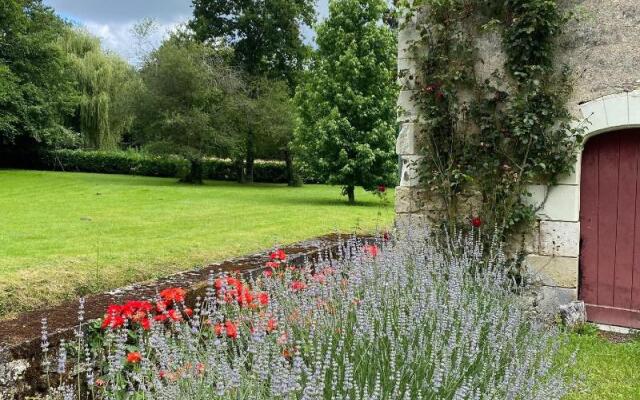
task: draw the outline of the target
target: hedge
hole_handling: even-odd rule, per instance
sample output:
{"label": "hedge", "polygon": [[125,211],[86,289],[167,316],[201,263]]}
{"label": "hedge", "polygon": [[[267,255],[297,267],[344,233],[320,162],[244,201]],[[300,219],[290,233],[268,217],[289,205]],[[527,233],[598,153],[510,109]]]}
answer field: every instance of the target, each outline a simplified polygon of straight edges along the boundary
{"label": "hedge", "polygon": [[[87,172],[111,174],[120,174],[180,178],[186,176],[189,171],[190,165],[189,161],[179,156],[156,156],[134,151],[111,151],[55,150],[46,150],[37,152],[7,153],[0,153],[0,166],[5,167],[48,170],[61,171]],[[285,162],[257,160],[255,164],[254,171],[254,181],[268,183],[287,183]],[[238,180],[238,171],[231,160],[210,158],[203,160],[204,178],[212,180],[227,180],[234,181]]]}

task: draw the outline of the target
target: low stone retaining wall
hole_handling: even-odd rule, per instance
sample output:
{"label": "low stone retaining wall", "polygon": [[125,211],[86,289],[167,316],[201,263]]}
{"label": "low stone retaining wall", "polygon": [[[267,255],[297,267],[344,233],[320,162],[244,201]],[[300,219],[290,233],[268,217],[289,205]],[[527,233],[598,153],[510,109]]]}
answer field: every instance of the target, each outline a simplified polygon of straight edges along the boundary
{"label": "low stone retaining wall", "polygon": [[[21,399],[46,391],[46,386],[40,365],[41,359],[41,329],[42,319],[46,317],[48,324],[50,348],[56,349],[61,339],[68,339],[73,337],[77,322],[78,300],[66,302],[58,306],[23,314],[15,319],[0,322],[0,400]],[[198,295],[203,297],[210,273],[231,272],[239,272],[247,277],[254,276],[264,270],[264,265],[269,260],[268,251],[248,256],[236,258],[197,269],[176,274],[160,279],[132,285],[104,293],[89,296],[85,298],[85,320],[94,320],[102,317],[108,305],[137,299],[154,298],[160,290],[171,287],[181,287],[187,291],[187,303],[193,303]],[[291,264],[299,265],[316,262],[320,257],[327,257],[332,253],[337,252],[348,236],[330,235],[283,247]],[[358,237],[357,240],[362,242],[373,240],[373,237]]]}

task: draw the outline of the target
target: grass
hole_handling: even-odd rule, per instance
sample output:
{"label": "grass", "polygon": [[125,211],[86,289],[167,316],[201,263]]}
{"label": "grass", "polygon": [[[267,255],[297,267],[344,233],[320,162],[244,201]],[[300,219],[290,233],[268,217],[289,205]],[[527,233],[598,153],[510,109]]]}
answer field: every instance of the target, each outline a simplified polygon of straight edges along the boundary
{"label": "grass", "polygon": [[390,224],[393,219],[393,192],[389,190],[386,204],[373,195],[357,191],[358,206],[349,206],[340,194],[340,188],[322,185],[308,185],[301,188],[290,188],[283,185],[258,184],[249,186],[226,182],[208,182],[200,187],[180,184],[173,179],[112,175],[31,171],[0,170],[0,294],[0,316],[6,317],[30,308],[159,276],[220,260],[338,231],[345,233],[371,231]]}
{"label": "grass", "polygon": [[640,400],[640,339],[631,337],[626,339],[622,342],[613,342],[609,337],[593,332],[585,334],[571,334],[569,343],[564,350],[569,354],[575,351],[577,357],[570,373],[576,380],[578,386],[574,392],[565,398],[568,400]]}

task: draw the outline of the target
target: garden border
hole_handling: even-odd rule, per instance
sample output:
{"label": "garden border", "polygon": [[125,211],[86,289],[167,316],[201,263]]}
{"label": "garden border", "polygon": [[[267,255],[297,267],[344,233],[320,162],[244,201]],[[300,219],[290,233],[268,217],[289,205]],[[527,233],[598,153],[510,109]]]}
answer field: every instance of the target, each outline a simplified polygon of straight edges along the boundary
{"label": "garden border", "polygon": [[[73,338],[77,323],[78,301],[73,300],[51,308],[24,313],[12,320],[0,321],[0,398],[8,400],[7,395],[11,398],[21,399],[36,393],[42,393],[47,389],[40,366],[41,346],[41,320],[46,317],[48,322],[50,348],[57,348],[61,339]],[[85,300],[85,321],[100,319],[110,304],[155,297],[158,292],[166,288],[179,286],[187,290],[187,304],[192,304],[198,296],[204,297],[210,273],[238,272],[247,277],[255,275],[266,268],[265,264],[269,259],[269,250],[250,255],[231,259],[171,275],[167,277],[131,285],[103,293],[87,296]],[[331,234],[295,243],[281,248],[288,254],[289,262],[296,265],[300,265],[317,262],[320,258],[335,254],[348,239],[354,238],[362,244],[376,239],[372,236]]]}

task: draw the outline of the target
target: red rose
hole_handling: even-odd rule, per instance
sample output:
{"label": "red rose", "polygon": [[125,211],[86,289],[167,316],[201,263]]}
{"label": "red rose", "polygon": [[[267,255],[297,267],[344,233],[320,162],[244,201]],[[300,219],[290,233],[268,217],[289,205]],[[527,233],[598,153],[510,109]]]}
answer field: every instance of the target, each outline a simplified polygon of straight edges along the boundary
{"label": "red rose", "polygon": [[471,222],[471,223],[473,227],[477,228],[481,227],[482,223],[483,223],[480,217],[474,217]]}

